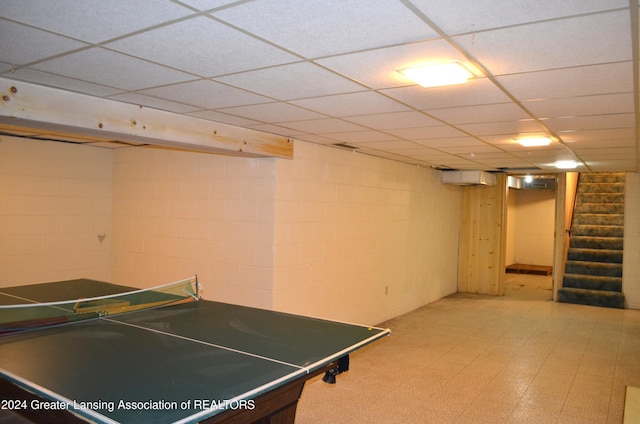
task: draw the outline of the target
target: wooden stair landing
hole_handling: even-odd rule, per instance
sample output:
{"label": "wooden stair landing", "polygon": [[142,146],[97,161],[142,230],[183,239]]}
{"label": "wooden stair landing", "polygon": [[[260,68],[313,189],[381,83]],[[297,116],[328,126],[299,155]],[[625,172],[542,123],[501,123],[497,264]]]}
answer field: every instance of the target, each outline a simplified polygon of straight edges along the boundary
{"label": "wooden stair landing", "polygon": [[532,274],[537,275],[543,275],[548,276],[552,274],[552,266],[529,265],[525,264],[513,264],[506,267],[506,272],[509,273]]}

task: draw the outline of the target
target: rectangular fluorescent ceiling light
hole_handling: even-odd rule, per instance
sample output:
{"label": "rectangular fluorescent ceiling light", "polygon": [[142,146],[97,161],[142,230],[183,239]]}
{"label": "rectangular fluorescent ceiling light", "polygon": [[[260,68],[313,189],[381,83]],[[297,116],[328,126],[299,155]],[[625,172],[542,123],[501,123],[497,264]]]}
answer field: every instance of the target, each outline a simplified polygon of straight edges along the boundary
{"label": "rectangular fluorescent ceiling light", "polygon": [[576,161],[570,160],[565,160],[561,161],[557,161],[555,164],[556,168],[561,169],[574,169],[578,166],[577,165]]}
{"label": "rectangular fluorescent ceiling light", "polygon": [[427,88],[461,84],[466,83],[468,79],[474,76],[471,72],[458,62],[448,62],[450,63],[430,64],[413,67],[404,68],[397,71],[416,83],[421,86]]}
{"label": "rectangular fluorescent ceiling light", "polygon": [[527,138],[517,139],[518,143],[525,147],[547,146],[551,143],[551,139],[547,137],[529,137],[531,138]]}

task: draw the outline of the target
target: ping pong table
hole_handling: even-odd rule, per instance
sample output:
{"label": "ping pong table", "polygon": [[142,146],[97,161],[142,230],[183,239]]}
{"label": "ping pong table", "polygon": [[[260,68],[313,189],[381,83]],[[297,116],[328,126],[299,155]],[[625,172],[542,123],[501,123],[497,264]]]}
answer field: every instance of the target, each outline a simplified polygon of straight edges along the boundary
{"label": "ping pong table", "polygon": [[[155,423],[281,423],[294,422],[297,402],[306,381],[324,372],[326,381],[345,369],[349,353],[390,334],[388,329],[349,324],[199,299],[117,314],[102,312],[91,318],[62,324],[55,322],[22,331],[10,331],[0,336],[0,409],[40,422]],[[0,315],[27,302],[56,306],[58,302],[139,292],[136,288],[89,280],[66,281],[0,288]]]}

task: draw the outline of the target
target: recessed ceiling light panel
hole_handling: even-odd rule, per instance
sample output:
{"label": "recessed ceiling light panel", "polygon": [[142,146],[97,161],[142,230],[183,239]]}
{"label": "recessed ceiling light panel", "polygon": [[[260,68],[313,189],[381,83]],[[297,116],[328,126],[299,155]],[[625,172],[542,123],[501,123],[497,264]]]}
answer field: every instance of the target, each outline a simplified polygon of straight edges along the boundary
{"label": "recessed ceiling light panel", "polygon": [[561,169],[575,169],[577,166],[577,162],[572,160],[563,160],[561,161],[557,161],[555,164],[556,168]]}
{"label": "recessed ceiling light panel", "polygon": [[470,71],[461,64],[457,62],[448,62],[450,63],[429,64],[405,68],[397,70],[401,74],[423,87],[427,88],[461,84],[466,83],[468,79],[474,76]]}
{"label": "recessed ceiling light panel", "polygon": [[548,137],[531,137],[527,138],[517,139],[518,143],[525,147],[547,146],[551,143],[551,139]]}

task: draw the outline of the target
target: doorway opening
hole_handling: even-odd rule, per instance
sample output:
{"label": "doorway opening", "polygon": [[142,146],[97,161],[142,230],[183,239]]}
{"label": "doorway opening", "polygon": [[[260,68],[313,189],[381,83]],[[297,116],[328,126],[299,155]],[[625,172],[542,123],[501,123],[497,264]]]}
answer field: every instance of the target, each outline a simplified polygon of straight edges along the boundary
{"label": "doorway opening", "polygon": [[556,200],[556,176],[540,175],[513,175],[508,177],[508,186],[506,216],[505,275],[504,292],[505,296],[530,300],[553,300],[553,273],[555,238]]}

